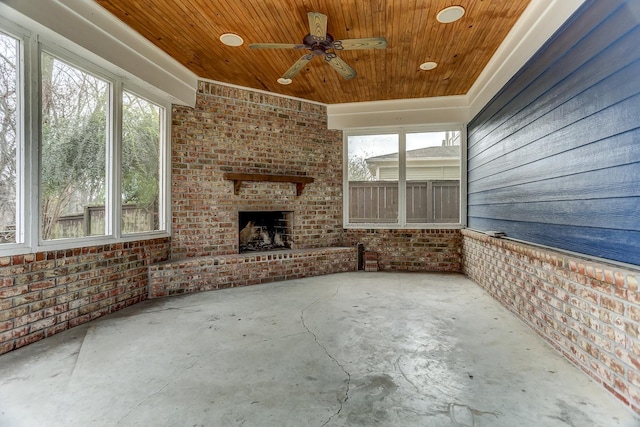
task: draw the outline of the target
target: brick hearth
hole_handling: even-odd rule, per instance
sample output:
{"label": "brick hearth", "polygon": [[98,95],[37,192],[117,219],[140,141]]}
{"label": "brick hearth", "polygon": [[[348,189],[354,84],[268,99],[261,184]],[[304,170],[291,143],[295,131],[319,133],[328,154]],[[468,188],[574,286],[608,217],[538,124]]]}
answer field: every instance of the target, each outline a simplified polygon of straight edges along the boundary
{"label": "brick hearth", "polygon": [[317,248],[231,255],[224,255],[192,258],[185,260],[163,262],[150,267],[150,298],[256,284],[357,270],[357,248]]}

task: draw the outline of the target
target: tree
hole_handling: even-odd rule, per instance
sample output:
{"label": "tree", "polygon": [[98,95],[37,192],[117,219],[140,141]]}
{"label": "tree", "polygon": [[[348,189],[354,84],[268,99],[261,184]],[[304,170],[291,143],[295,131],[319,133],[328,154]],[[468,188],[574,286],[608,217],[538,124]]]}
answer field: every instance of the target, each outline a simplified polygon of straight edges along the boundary
{"label": "tree", "polygon": [[42,129],[41,152],[41,178],[42,238],[47,239],[59,237],[77,237],[77,235],[54,235],[55,226],[63,213],[75,213],[87,204],[103,204],[105,199],[106,154],[108,90],[107,83],[83,71],[66,64],[47,54],[42,54]]}
{"label": "tree", "polygon": [[122,194],[122,203],[134,203],[140,208],[155,216],[158,210],[159,202],[160,117],[160,109],[155,105],[135,95],[124,91],[123,99]]}
{"label": "tree", "polygon": [[350,156],[348,160],[348,173],[349,181],[372,181],[376,179],[371,173],[366,162],[367,154],[361,156]]}
{"label": "tree", "polygon": [[17,92],[17,62],[18,44],[16,40],[0,32],[0,242],[15,242],[16,208],[17,161],[16,154],[16,146],[17,130],[16,126]]}

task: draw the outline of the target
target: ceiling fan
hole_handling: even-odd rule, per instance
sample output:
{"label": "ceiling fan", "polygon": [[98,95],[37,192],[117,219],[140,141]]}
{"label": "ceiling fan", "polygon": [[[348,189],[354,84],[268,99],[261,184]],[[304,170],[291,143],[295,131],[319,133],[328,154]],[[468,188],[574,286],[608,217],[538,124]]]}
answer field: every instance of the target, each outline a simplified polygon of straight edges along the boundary
{"label": "ceiling fan", "polygon": [[386,47],[387,42],[384,37],[363,38],[355,39],[335,40],[331,34],[327,33],[327,16],[317,12],[309,12],[308,16],[310,31],[304,38],[302,44],[270,43],[253,43],[248,46],[253,49],[304,49],[310,51],[297,60],[282,76],[278,81],[283,84],[289,84],[294,76],[315,56],[323,56],[325,61],[346,79],[353,79],[356,75],[355,71],[333,51],[361,49],[382,49]]}

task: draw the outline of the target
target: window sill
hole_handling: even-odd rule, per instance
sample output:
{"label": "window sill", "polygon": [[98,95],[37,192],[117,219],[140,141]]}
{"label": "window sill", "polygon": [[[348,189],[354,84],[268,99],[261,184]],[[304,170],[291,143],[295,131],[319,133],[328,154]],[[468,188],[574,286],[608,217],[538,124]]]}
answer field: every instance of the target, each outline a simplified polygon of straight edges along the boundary
{"label": "window sill", "polygon": [[461,229],[465,228],[465,225],[457,223],[456,224],[448,223],[419,224],[409,224],[405,225],[395,224],[373,223],[361,223],[357,224],[344,224],[343,229],[347,230],[370,229],[388,229],[411,230],[430,230],[453,229]]}
{"label": "window sill", "polygon": [[122,243],[149,240],[169,237],[172,235],[165,231],[156,231],[152,232],[131,234],[116,239],[111,236],[98,236],[79,239],[62,239],[47,241],[40,244],[34,247],[23,244],[3,244],[0,248],[0,257],[2,257],[50,251],[63,250]]}

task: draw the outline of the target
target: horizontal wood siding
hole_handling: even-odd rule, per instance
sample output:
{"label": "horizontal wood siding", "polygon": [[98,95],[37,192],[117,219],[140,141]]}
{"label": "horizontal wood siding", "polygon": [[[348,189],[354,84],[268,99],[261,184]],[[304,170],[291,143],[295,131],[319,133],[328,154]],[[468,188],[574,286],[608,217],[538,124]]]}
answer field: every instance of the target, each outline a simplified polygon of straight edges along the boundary
{"label": "horizontal wood siding", "polygon": [[473,229],[502,231],[513,238],[618,261],[640,265],[640,77],[640,2],[609,0],[587,2],[472,121],[468,128],[468,226]]}

